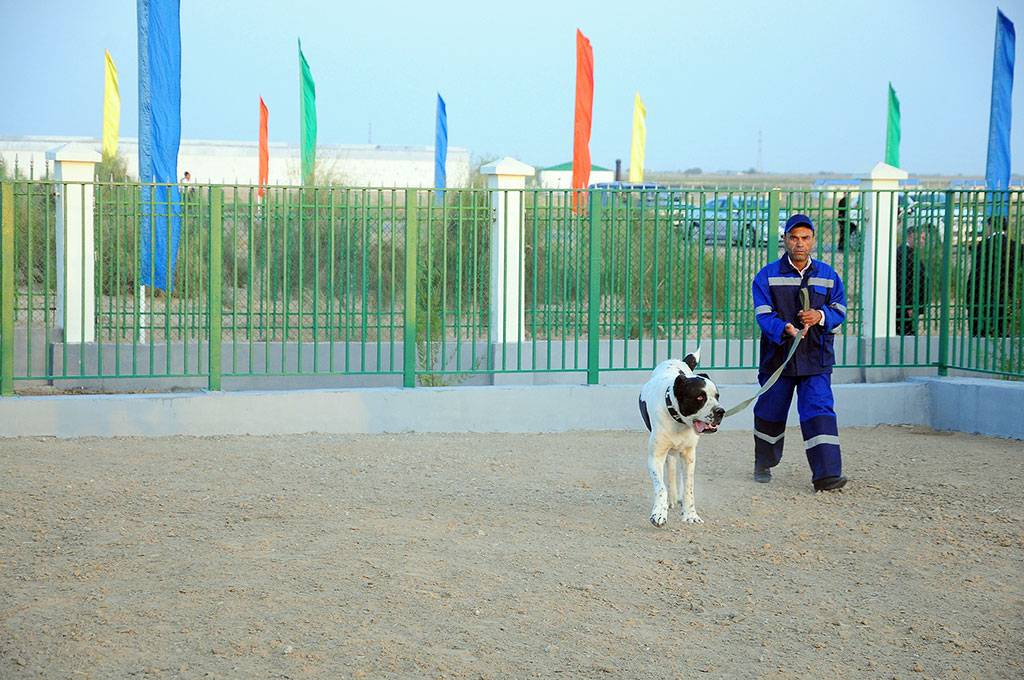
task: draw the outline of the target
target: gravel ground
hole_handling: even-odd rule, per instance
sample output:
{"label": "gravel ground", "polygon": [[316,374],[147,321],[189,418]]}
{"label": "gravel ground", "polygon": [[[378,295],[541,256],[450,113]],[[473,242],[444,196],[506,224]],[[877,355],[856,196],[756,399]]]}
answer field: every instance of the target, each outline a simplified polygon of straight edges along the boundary
{"label": "gravel ground", "polygon": [[705,525],[683,525],[677,510],[661,530],[648,523],[652,490],[646,469],[646,434],[638,431],[521,435],[491,434],[0,440],[0,678],[551,678],[1024,678],[1024,442],[915,428],[882,426],[841,430],[848,487],[840,492],[813,494],[797,428],[790,429],[787,455],[769,486],[753,483],[750,432],[726,431],[702,438],[698,450],[695,499]]}

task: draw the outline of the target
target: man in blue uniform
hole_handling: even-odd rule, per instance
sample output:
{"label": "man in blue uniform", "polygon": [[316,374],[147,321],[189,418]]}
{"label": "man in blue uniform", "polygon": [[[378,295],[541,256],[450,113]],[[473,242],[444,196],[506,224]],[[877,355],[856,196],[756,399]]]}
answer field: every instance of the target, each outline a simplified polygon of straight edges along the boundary
{"label": "man in blue uniform", "polygon": [[845,485],[831,383],[832,368],[835,362],[834,331],[845,320],[847,309],[842,279],[831,267],[810,257],[815,243],[814,225],[808,216],[796,213],[786,221],[784,239],[787,255],[761,269],[754,279],[752,288],[756,319],[761,329],[759,379],[761,386],[782,364],[799,334],[804,334],[795,353],[775,384],[760,396],[754,408],[755,481],[765,483],[771,482],[771,469],[781,461],[787,417],[795,388],[804,445],[815,491],[837,490]]}

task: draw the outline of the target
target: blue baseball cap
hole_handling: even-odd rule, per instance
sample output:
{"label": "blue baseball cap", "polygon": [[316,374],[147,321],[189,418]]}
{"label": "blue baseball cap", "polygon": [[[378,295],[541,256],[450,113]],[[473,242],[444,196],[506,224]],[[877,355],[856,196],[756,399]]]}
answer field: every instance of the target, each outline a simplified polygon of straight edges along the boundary
{"label": "blue baseball cap", "polygon": [[814,226],[810,218],[804,214],[797,213],[789,217],[785,225],[784,232],[787,233],[796,226],[805,226],[809,228],[813,231],[814,230]]}

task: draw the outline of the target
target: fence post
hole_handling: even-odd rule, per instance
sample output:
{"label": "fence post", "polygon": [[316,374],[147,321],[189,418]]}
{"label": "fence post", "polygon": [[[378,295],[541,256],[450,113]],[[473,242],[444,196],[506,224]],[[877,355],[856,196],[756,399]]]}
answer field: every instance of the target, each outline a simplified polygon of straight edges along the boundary
{"label": "fence post", "polygon": [[208,355],[209,371],[208,390],[220,392],[222,375],[222,338],[223,310],[222,306],[223,286],[223,262],[222,258],[223,242],[223,192],[220,186],[210,186],[210,210],[211,214],[208,306],[210,318],[209,357]]}
{"label": "fence post", "polygon": [[[862,253],[862,310],[864,325],[863,337],[870,342],[887,337],[890,330],[895,328],[895,270],[893,266],[898,234],[893,233],[896,220],[893,211],[896,206],[899,181],[908,177],[908,172],[880,162],[871,171],[862,184],[862,196],[866,199],[867,223],[863,230]],[[873,363],[874,350],[869,353],[868,363]]]}
{"label": "fence post", "polygon": [[586,204],[589,208],[589,243],[587,333],[587,384],[596,385],[599,381],[600,346],[600,326],[601,302],[600,289],[602,209],[602,194],[589,191],[586,194]]}
{"label": "fence post", "polygon": [[405,195],[406,232],[405,241],[405,288],[404,311],[403,360],[403,386],[409,388],[415,387],[416,379],[417,294],[417,284],[419,243],[417,190],[406,188]]}
{"label": "fence post", "polygon": [[779,258],[779,243],[778,230],[780,218],[780,201],[781,189],[777,187],[769,190],[768,201],[768,219],[766,253],[766,263],[773,262]]}
{"label": "fence post", "polygon": [[14,278],[14,216],[13,183],[3,181],[0,185],[0,396],[13,396],[14,350],[14,299],[15,295]]}
{"label": "fence post", "polygon": [[63,330],[65,343],[87,343],[95,341],[95,297],[94,194],[95,164],[101,160],[101,155],[87,146],[72,142],[46,152],[46,159],[54,161],[54,174],[57,184],[55,233],[57,280],[57,319]]}
{"label": "fence post", "polygon": [[952,254],[953,216],[954,211],[952,190],[946,190],[945,195],[945,205],[942,247],[941,298],[939,340],[937,361],[938,375],[945,377],[948,373],[949,357],[951,286]]}
{"label": "fence post", "polygon": [[524,256],[522,244],[522,227],[523,195],[526,177],[534,176],[535,168],[519,161],[507,157],[482,167],[480,172],[487,177],[494,223],[491,231],[490,254],[490,293],[489,336],[495,343],[518,343],[524,340],[523,291]]}

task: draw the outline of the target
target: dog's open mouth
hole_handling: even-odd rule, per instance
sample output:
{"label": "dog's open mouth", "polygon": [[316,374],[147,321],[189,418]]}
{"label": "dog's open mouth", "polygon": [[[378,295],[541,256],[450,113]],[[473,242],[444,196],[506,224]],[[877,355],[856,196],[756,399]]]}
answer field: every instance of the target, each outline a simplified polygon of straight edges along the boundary
{"label": "dog's open mouth", "polygon": [[699,434],[709,433],[714,433],[718,431],[718,425],[712,425],[698,420],[694,420],[694,427],[695,431]]}

